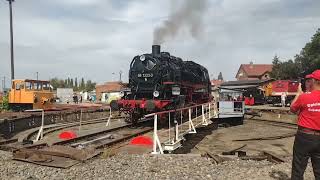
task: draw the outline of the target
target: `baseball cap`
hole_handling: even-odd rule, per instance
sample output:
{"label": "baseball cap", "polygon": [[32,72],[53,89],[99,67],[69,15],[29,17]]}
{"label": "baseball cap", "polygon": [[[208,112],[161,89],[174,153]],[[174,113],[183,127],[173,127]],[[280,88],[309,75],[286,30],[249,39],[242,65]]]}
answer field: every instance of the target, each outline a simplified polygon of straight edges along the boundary
{"label": "baseball cap", "polygon": [[306,75],[306,78],[312,78],[313,79],[320,80],[320,70],[315,70],[312,74]]}

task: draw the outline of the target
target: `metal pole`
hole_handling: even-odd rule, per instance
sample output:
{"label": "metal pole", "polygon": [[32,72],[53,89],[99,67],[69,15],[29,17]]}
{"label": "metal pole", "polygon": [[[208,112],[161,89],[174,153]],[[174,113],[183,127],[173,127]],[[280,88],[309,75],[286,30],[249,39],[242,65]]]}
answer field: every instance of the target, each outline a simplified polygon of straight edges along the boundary
{"label": "metal pole", "polygon": [[43,139],[43,135],[44,121],[44,111],[42,108],[42,121],[41,126],[42,130],[41,133],[41,139]]}
{"label": "metal pole", "polygon": [[81,132],[81,127],[83,114],[83,110],[81,108],[80,117],[79,130],[79,136]]}
{"label": "metal pole", "polygon": [[2,78],[4,79],[1,79],[1,84],[2,82],[1,86],[2,84],[2,89],[4,93],[5,89],[5,78],[4,80],[5,77]]}
{"label": "metal pole", "polygon": [[209,102],[209,120],[211,120],[211,102]]}
{"label": "metal pole", "polygon": [[11,47],[10,45],[11,57],[11,80],[13,80],[15,78],[14,73],[14,56],[13,41],[13,27],[12,12],[12,2],[14,2],[14,0],[8,0],[9,4],[10,18],[10,39]]}
{"label": "metal pole", "polygon": [[38,72],[36,72],[36,75],[38,81]]}
{"label": "metal pole", "polygon": [[168,121],[169,129],[169,141],[171,144],[171,115],[170,114],[172,113],[169,112],[169,123]]}
{"label": "metal pole", "polygon": [[6,85],[6,77],[4,75],[3,80],[3,91],[5,91]]}
{"label": "metal pole", "polygon": [[191,131],[191,118],[192,120],[191,115],[191,109],[189,108],[188,110],[189,114],[189,131]]}
{"label": "metal pole", "polygon": [[122,82],[122,73],[124,72],[120,71],[119,73],[120,77],[120,82]]}
{"label": "metal pole", "polygon": [[157,141],[156,143],[157,135],[157,116],[155,113],[154,118],[154,125],[153,140],[153,153],[156,154],[157,152]]}

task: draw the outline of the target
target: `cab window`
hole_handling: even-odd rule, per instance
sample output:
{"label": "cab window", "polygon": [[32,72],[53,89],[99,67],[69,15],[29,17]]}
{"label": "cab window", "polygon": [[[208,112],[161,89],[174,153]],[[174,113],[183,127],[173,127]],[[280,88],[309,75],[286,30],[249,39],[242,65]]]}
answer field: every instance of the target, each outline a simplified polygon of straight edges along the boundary
{"label": "cab window", "polygon": [[20,83],[16,83],[15,88],[15,90],[20,90]]}
{"label": "cab window", "polygon": [[42,89],[45,90],[50,90],[50,86],[49,83],[43,83],[42,85]]}
{"label": "cab window", "polygon": [[26,84],[25,82],[26,90],[32,90],[32,83],[30,82],[26,82]]}
{"label": "cab window", "polygon": [[16,83],[15,88],[15,90],[19,90],[24,89],[24,84],[22,83]]}
{"label": "cab window", "polygon": [[41,90],[41,82],[34,82],[33,85],[34,88],[32,89],[37,90]]}

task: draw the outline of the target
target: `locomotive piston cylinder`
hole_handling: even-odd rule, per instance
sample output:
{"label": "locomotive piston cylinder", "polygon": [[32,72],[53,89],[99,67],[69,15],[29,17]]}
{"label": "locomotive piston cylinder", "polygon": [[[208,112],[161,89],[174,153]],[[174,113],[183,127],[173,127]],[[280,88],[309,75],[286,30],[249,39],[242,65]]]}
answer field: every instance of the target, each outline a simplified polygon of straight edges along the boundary
{"label": "locomotive piston cylinder", "polygon": [[160,56],[161,49],[160,45],[152,45],[152,54],[155,56]]}

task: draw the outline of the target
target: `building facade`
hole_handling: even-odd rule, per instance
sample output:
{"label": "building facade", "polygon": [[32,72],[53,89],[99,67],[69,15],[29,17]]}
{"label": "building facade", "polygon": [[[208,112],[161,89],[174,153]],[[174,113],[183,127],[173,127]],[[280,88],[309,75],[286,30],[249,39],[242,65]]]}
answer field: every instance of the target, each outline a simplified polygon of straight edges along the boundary
{"label": "building facade", "polygon": [[[96,85],[96,92],[97,100],[100,101],[106,101],[106,99],[105,95],[109,93],[113,93],[120,92],[122,88],[123,88],[127,85],[126,84],[121,82],[122,81],[115,81],[111,82],[107,82],[103,84],[99,85]],[[103,96],[104,94],[104,98]]]}
{"label": "building facade", "polygon": [[249,64],[241,64],[238,71],[236,75],[236,79],[239,80],[266,80],[271,78],[270,75],[273,65],[271,64],[253,64],[252,62]]}

